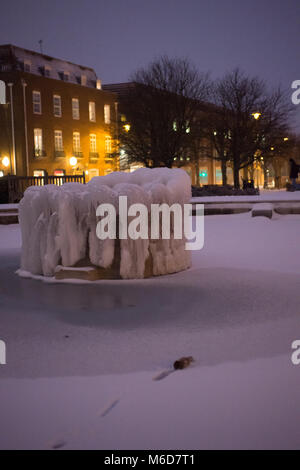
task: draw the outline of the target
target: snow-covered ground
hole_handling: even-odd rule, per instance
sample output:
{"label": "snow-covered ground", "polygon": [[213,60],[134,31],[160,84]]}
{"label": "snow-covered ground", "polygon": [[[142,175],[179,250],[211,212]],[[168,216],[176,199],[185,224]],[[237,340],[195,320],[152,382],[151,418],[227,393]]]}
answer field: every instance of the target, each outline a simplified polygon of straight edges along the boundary
{"label": "snow-covered ground", "polygon": [[[291,364],[291,342],[300,338],[300,272],[299,215],[275,216],[272,220],[252,217],[248,214],[209,216],[205,218],[205,246],[202,251],[193,253],[193,266],[190,270],[169,276],[139,281],[106,281],[93,284],[48,283],[18,277],[14,272],[19,266],[20,234],[18,225],[0,226],[0,338],[7,344],[7,365],[0,365],[0,448],[196,449],[201,448],[300,448],[299,407],[300,367]],[[163,372],[171,371],[172,363],[182,355],[192,355],[196,361],[189,369],[169,373],[161,380],[153,380]]]}

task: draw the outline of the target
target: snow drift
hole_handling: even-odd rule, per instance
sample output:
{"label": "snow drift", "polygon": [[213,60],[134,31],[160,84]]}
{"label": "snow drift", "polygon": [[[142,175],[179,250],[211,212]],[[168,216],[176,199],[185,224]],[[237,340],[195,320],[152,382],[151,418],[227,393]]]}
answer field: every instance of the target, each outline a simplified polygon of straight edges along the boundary
{"label": "snow drift", "polygon": [[172,224],[170,240],[162,239],[154,240],[132,239],[118,240],[118,251],[116,240],[107,239],[103,240],[97,239],[96,226],[99,219],[96,215],[96,208],[103,203],[110,203],[118,210],[119,196],[127,196],[129,206],[134,203],[142,203],[146,205],[166,203],[170,205],[177,203],[181,205],[189,203],[191,195],[191,186],[189,177],[186,172],[180,169],[159,168],[155,169],[141,168],[132,173],[115,172],[105,176],[94,177],[88,184],[68,183],[61,186],[51,185],[29,187],[25,192],[19,206],[19,216],[22,238],[21,269],[35,275],[53,276],[58,265],[69,267],[85,260],[86,264],[107,269],[114,263],[115,257],[119,256],[119,273],[121,278],[144,278],[146,260],[151,259],[151,269],[153,276],[176,272],[190,267],[190,253],[185,250],[185,237],[179,240],[172,237]]}

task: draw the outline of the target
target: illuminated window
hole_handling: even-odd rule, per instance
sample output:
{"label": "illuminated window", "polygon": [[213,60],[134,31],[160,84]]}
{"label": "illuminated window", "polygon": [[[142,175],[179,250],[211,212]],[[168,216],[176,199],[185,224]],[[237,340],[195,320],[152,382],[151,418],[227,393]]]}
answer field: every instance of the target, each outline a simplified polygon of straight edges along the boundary
{"label": "illuminated window", "polygon": [[81,84],[82,86],[86,86],[87,84],[87,79],[86,75],[81,75]]}
{"label": "illuminated window", "polygon": [[208,168],[206,167],[201,167],[199,173],[200,180],[200,184],[205,185],[203,184],[208,184]]}
{"label": "illuminated window", "polygon": [[222,184],[222,173],[221,168],[216,168],[215,171],[215,184]]}
{"label": "illuminated window", "polygon": [[104,107],[104,120],[105,124],[110,124],[111,120],[110,122],[110,106],[109,104],[105,104]]}
{"label": "illuminated window", "polygon": [[0,177],[3,177],[4,175],[4,173],[1,169],[0,173]]}
{"label": "illuminated window", "polygon": [[62,131],[60,130],[55,130],[54,133],[55,151],[63,151],[63,140]]}
{"label": "illuminated window", "polygon": [[72,98],[72,116],[74,120],[79,120],[80,118],[79,103],[79,99],[75,98]]}
{"label": "illuminated window", "polygon": [[53,95],[53,106],[54,116],[57,117],[61,117],[62,113],[61,108],[61,96],[59,95]]}
{"label": "illuminated window", "polygon": [[99,169],[90,169],[88,170],[89,172],[89,179],[93,178],[95,176],[99,176]]}
{"label": "illuminated window", "polygon": [[65,170],[56,169],[58,170],[54,170],[54,176],[64,176],[65,174]]}
{"label": "illuminated window", "polygon": [[33,172],[33,176],[36,177],[41,177],[45,176],[46,173],[45,170],[34,170]]}
{"label": "illuminated window", "polygon": [[81,151],[80,140],[80,133],[78,132],[73,132],[73,151],[75,152],[79,152]]}
{"label": "illuminated window", "polygon": [[105,153],[107,154],[111,154],[112,150],[111,137],[109,136],[105,136]]}
{"label": "illuminated window", "polygon": [[90,152],[95,153],[97,152],[97,145],[96,138],[96,134],[90,134]]}
{"label": "illuminated window", "polygon": [[36,114],[40,114],[42,113],[41,100],[41,93],[38,91],[34,91],[32,92],[33,100],[33,113]]}
{"label": "illuminated window", "polygon": [[91,122],[95,122],[96,120],[96,113],[95,102],[90,101],[89,104],[89,119]]}
{"label": "illuminated window", "polygon": [[35,128],[34,131],[34,146],[35,156],[40,156],[42,153],[43,146],[43,142],[42,129],[38,128]]}

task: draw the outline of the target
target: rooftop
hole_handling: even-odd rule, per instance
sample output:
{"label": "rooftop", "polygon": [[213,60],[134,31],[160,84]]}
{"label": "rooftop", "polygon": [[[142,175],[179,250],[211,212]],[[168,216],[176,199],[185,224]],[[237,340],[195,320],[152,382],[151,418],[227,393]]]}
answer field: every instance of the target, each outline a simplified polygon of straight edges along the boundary
{"label": "rooftop", "polygon": [[92,68],[77,64],[64,60],[52,57],[48,55],[33,51],[10,44],[3,45],[0,45],[0,71],[4,71],[17,70],[25,72],[65,81],[95,88],[97,85],[97,77],[95,72]]}

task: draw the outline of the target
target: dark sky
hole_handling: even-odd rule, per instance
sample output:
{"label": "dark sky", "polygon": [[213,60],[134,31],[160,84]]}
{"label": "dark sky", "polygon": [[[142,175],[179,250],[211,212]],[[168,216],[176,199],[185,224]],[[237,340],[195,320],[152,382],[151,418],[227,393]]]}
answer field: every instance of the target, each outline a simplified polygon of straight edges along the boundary
{"label": "dark sky", "polygon": [[[117,0],[10,0],[1,3],[0,18],[0,43],[10,43],[39,51],[38,39],[44,39],[44,52],[50,55],[93,67],[104,83],[126,81],[133,70],[141,65],[145,65],[152,59],[164,53],[170,56],[187,56],[203,71],[211,71],[213,77],[218,76],[238,65],[250,74],[262,76],[271,86],[281,83],[285,89],[290,90],[291,82],[300,78],[300,0]],[[297,112],[296,121],[300,123],[300,104]]]}

